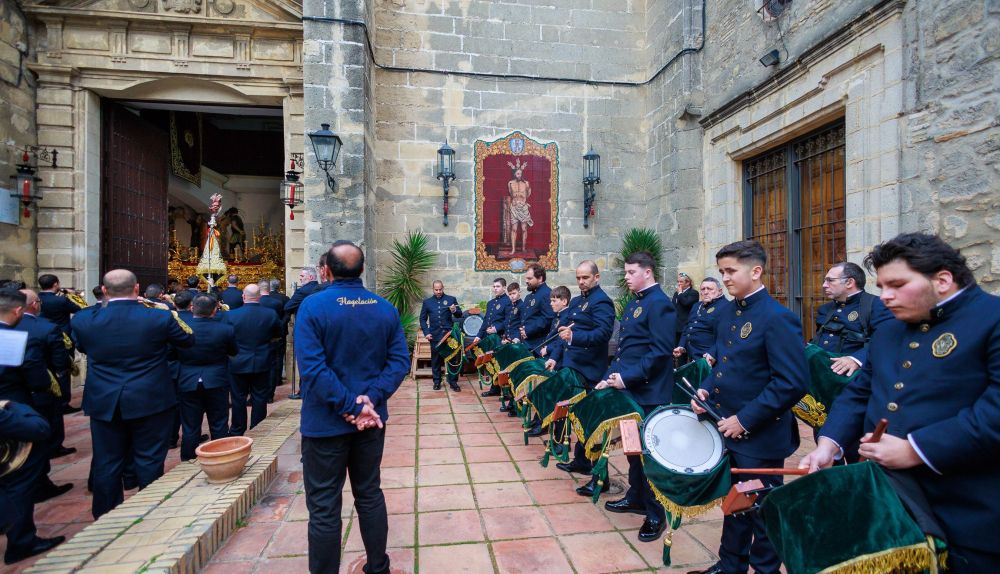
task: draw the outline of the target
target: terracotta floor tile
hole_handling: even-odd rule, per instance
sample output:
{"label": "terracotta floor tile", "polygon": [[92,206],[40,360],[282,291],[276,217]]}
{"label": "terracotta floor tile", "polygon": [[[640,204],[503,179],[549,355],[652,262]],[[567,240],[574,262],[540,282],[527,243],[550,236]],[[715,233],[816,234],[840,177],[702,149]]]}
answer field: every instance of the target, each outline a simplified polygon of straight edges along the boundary
{"label": "terracotta floor tile", "polygon": [[418,432],[421,437],[429,435],[454,435],[456,432],[456,428],[453,423],[441,424],[427,424],[422,422],[418,426]]}
{"label": "terracotta floor tile", "polygon": [[552,532],[548,526],[544,517],[538,507],[530,506],[520,506],[489,509],[485,509],[481,511],[488,539],[495,540],[552,536]]}
{"label": "terracotta floor tile", "polygon": [[[601,574],[645,569],[647,565],[645,561],[619,533],[615,532],[593,533],[572,536],[563,536],[559,538],[575,568],[578,574]],[[661,544],[651,544],[647,545],[658,545],[662,548]]]}
{"label": "terracotta floor tile", "polygon": [[452,405],[452,412],[457,413],[474,413],[483,412],[484,410],[483,406],[477,402],[475,403],[457,403]]}
{"label": "terracotta floor tile", "polygon": [[[542,467],[539,461],[519,461],[517,464],[524,481],[531,482],[546,480],[556,480],[573,482],[573,477],[569,474],[557,468],[556,465],[557,461],[553,458],[551,458],[547,467]],[[578,474],[573,476],[580,476],[581,485],[587,479]]]}
{"label": "terracotta floor tile", "polygon": [[[683,523],[681,528],[674,532],[672,539],[671,556],[671,567],[678,567],[685,566],[684,570],[697,570],[714,564],[717,558],[713,550],[708,549],[685,532]],[[651,567],[662,567],[662,539],[652,543],[642,543],[637,540],[638,531],[622,532]]]}
{"label": "terracotta floor tile", "polygon": [[472,541],[484,541],[485,537],[481,527],[479,513],[474,510],[456,510],[452,511],[423,513],[418,514],[418,539],[421,546],[440,544],[449,544]]}
{"label": "terracotta floor tile", "polygon": [[513,445],[507,447],[512,458],[516,461],[532,461],[536,462],[540,460],[544,454],[545,450],[543,446],[536,444],[531,444],[527,445]]}
{"label": "terracotta floor tile", "polygon": [[484,574],[494,572],[493,565],[488,546],[484,544],[463,544],[447,546],[423,547],[419,548],[419,563],[422,572],[437,573],[455,573]]}
{"label": "terracotta floor tile", "polygon": [[564,573],[572,571],[570,566],[556,538],[538,538],[496,542],[492,544],[498,570],[506,574]]}
{"label": "terracotta floor tile", "polygon": [[[414,546],[415,533],[414,528],[415,521],[414,514],[400,514],[391,516],[388,523],[389,529],[387,540],[387,547],[392,548]],[[351,524],[343,551],[364,551],[364,546],[361,534],[362,528],[360,521],[355,517]]]}
{"label": "terracotta floor tile", "polygon": [[295,495],[284,518],[285,521],[297,521],[308,520],[309,515],[306,503],[306,497],[304,493],[303,494]]}
{"label": "terracotta floor tile", "polygon": [[459,423],[458,428],[463,435],[472,434],[495,433],[496,431],[493,424],[489,422],[467,422],[465,423]]}
{"label": "terracotta floor tile", "polygon": [[575,493],[575,485],[572,481],[564,480],[547,480],[543,481],[529,481],[526,485],[529,492],[538,505],[547,505],[579,502],[584,499]]}
{"label": "terracotta floor tile", "polygon": [[423,415],[419,417],[420,424],[454,424],[453,415],[449,413],[446,414],[433,414]]}
{"label": "terracotta floor tile", "polygon": [[416,454],[415,450],[395,450],[393,451],[383,453],[382,462],[382,468],[397,467],[413,467],[416,462]]}
{"label": "terracotta floor tile", "polygon": [[[412,574],[414,571],[414,552],[412,548],[394,548],[387,551],[390,561],[390,574]],[[344,553],[341,558],[341,572],[345,574],[363,574],[367,558],[364,552],[354,552]],[[300,572],[306,572],[305,569]]]}
{"label": "terracotta floor tile", "polygon": [[420,485],[427,486],[454,484],[467,484],[469,481],[465,465],[461,464],[451,464],[447,465],[439,465],[421,466],[418,471],[418,481]]}
{"label": "terracotta floor tile", "polygon": [[211,562],[205,569],[200,572],[203,574],[250,574],[256,566],[256,561],[241,561],[237,562]]}
{"label": "terracotta floor tile", "polygon": [[394,451],[413,451],[416,447],[416,436],[398,436],[396,437],[387,438],[385,442],[384,455]]}
{"label": "terracotta floor tile", "polygon": [[251,524],[234,532],[220,549],[213,556],[213,560],[228,561],[246,559],[257,559],[265,549],[280,526],[279,522],[266,522],[262,523]]}
{"label": "terracotta floor tile", "polygon": [[444,435],[422,435],[419,442],[421,450],[425,449],[440,448],[454,448],[459,446],[459,437],[453,434],[448,434]]}
{"label": "terracotta floor tile", "polygon": [[275,494],[293,494],[304,489],[301,471],[284,472],[279,470],[278,474],[271,486],[270,493]]}
{"label": "terracotta floor tile", "polygon": [[422,448],[419,452],[419,462],[420,466],[440,464],[455,464],[463,462],[463,456],[461,448],[457,447],[452,447],[448,448],[439,448],[435,449],[427,448]]}
{"label": "terracotta floor tile", "polygon": [[417,492],[417,507],[420,512],[466,509],[472,509],[476,507],[472,487],[466,483],[440,486],[421,486]]}
{"label": "terracotta floor tile", "polygon": [[398,488],[413,487],[415,483],[415,475],[413,467],[400,467],[396,468],[382,468],[380,472],[381,484],[382,488]]}
{"label": "terracotta floor tile", "polygon": [[[392,422],[400,424],[417,424],[417,415],[396,415],[392,417]],[[437,415],[440,416],[448,416],[446,415]]]}
{"label": "terracotta floor tile", "polygon": [[508,453],[506,448],[499,446],[471,446],[465,445],[465,458],[468,463],[481,462],[509,462],[511,458]]}
{"label": "terracotta floor tile", "polygon": [[385,498],[388,514],[406,514],[414,512],[414,504],[415,488],[401,488],[399,489],[387,489],[382,491]]}
{"label": "terracotta floor tile", "polygon": [[444,414],[452,412],[449,404],[421,404],[418,409],[419,416],[431,414]]}
{"label": "terracotta floor tile", "polygon": [[517,432],[501,432],[500,435],[501,439],[505,445],[510,446],[524,445],[523,438],[523,433],[519,431]]}
{"label": "terracotta floor tile", "polygon": [[485,463],[469,463],[468,467],[473,482],[479,484],[493,482],[499,482],[520,481],[521,479],[513,462],[487,462]]}
{"label": "terracotta floor tile", "polygon": [[531,505],[532,501],[524,484],[520,482],[501,482],[503,483],[474,484],[473,488],[479,508],[483,509],[490,508],[500,508]]}
{"label": "terracotta floor tile", "polygon": [[717,520],[719,521],[682,523],[680,530],[684,532],[713,553],[718,551],[721,538],[722,520]]}
{"label": "terracotta floor tile", "polygon": [[257,568],[253,574],[286,574],[294,572],[308,572],[308,556],[302,556],[300,557],[292,557],[270,558],[258,562]]}
{"label": "terracotta floor tile", "polygon": [[273,522],[283,520],[288,510],[295,495],[267,495],[253,508],[247,519],[248,523],[265,522]]}
{"label": "terracotta floor tile", "polygon": [[[588,500],[584,502],[577,502],[569,504],[563,504],[543,506],[542,509],[549,520],[554,532],[559,535],[594,532],[611,531],[614,527],[604,513]],[[581,500],[582,496],[576,499]]]}
{"label": "terracotta floor tile", "polygon": [[469,435],[461,435],[461,441],[462,445],[467,447],[484,446],[504,446],[500,438],[497,434],[471,434]]}
{"label": "terracotta floor tile", "polygon": [[283,522],[279,527],[264,552],[268,557],[304,554],[308,552],[307,522]]}
{"label": "terracotta floor tile", "polygon": [[396,424],[393,422],[389,422],[385,428],[387,440],[398,436],[411,436],[416,433],[417,427],[419,425],[413,424]]}
{"label": "terracotta floor tile", "polygon": [[454,415],[455,422],[459,425],[466,423],[488,423],[491,421],[485,413],[461,413]]}

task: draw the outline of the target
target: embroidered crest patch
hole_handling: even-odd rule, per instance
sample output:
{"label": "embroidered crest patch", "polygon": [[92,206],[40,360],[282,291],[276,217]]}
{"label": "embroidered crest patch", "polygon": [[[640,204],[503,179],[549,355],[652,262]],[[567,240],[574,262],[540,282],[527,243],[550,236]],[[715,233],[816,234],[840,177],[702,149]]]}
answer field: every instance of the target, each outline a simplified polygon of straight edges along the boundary
{"label": "embroidered crest patch", "polygon": [[942,358],[948,356],[957,346],[957,341],[955,337],[952,333],[946,332],[939,336],[932,344],[932,353],[935,358]]}
{"label": "embroidered crest patch", "polygon": [[859,314],[857,311],[853,311],[849,313],[848,318],[849,321],[856,321],[858,318]]}
{"label": "embroidered crest patch", "polygon": [[713,313],[715,311],[715,307],[710,307],[712,308],[707,309],[707,313]]}
{"label": "embroidered crest patch", "polygon": [[536,302],[535,298],[534,300],[533,298],[530,304],[531,307],[535,306]]}
{"label": "embroidered crest patch", "polygon": [[633,314],[633,318],[637,318],[641,315],[642,311],[642,309],[641,307],[637,307],[634,312]]}
{"label": "embroidered crest patch", "polygon": [[584,311],[586,310],[589,304],[589,302],[585,302],[581,305],[580,309]]}
{"label": "embroidered crest patch", "polygon": [[751,334],[752,330],[752,326],[751,322],[746,322],[742,327],[740,331],[740,337],[745,339]]}

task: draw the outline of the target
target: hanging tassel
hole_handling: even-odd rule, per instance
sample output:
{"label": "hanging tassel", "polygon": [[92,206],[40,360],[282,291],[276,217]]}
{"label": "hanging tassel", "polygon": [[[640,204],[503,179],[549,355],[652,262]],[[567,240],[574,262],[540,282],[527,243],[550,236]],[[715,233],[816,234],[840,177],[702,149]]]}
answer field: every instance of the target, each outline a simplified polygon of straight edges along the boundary
{"label": "hanging tassel", "polygon": [[668,511],[666,518],[668,527],[664,537],[664,543],[662,555],[662,561],[663,565],[668,567],[671,566],[671,559],[672,537],[673,532],[680,526],[682,515],[678,515],[675,517]]}
{"label": "hanging tassel", "polygon": [[608,479],[608,456],[605,451],[592,468],[592,476],[597,478],[597,484],[593,490],[592,503],[596,504],[599,498],[604,485]]}

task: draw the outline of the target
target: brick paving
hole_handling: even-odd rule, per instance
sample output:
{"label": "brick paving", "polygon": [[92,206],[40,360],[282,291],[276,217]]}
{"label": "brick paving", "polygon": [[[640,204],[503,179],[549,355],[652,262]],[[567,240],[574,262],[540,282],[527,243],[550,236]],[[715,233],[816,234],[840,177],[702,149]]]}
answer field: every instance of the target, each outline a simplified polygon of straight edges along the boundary
{"label": "brick paving", "polygon": [[[612,489],[596,506],[573,492],[585,479],[537,463],[543,452],[541,438],[524,447],[519,420],[499,412],[496,398],[479,398],[479,385],[472,379],[462,378],[462,392],[433,391],[427,382],[418,387],[408,379],[390,401],[390,418],[382,469],[382,482],[389,514],[389,549],[393,573],[516,573],[520,572],[575,573],[685,571],[713,564],[721,530],[721,512],[717,509],[697,519],[686,521],[674,536],[672,569],[661,567],[662,542],[642,543],[636,539],[642,516],[607,513],[602,502],[617,498],[627,483],[627,463],[620,453],[611,458]],[[279,452],[279,473],[274,485],[202,571],[206,574],[307,572],[307,522],[300,457],[300,435],[295,434]],[[348,485],[345,492],[342,572],[359,573],[366,560]],[[804,438],[803,452],[812,441]]]}

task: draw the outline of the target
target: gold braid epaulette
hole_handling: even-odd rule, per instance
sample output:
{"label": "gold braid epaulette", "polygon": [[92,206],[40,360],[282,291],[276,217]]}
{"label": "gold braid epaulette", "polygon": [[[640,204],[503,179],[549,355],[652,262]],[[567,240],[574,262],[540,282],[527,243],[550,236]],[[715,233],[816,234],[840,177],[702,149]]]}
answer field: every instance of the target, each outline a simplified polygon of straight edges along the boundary
{"label": "gold braid epaulette", "polygon": [[81,310],[89,306],[86,301],[81,295],[74,292],[67,291],[66,294],[66,298],[74,304]]}
{"label": "gold braid epaulette", "polygon": [[50,384],[49,390],[52,394],[52,395],[58,398],[62,397],[62,394],[57,377],[53,374],[51,370],[47,370],[48,376],[49,374]]}
{"label": "gold braid epaulette", "polygon": [[185,323],[179,316],[177,312],[173,310],[170,311],[175,320],[184,332],[192,335],[193,331],[190,326]]}
{"label": "gold braid epaulette", "polygon": [[74,346],[73,342],[69,335],[64,332],[63,331],[62,335],[64,346],[66,350],[73,350]]}

